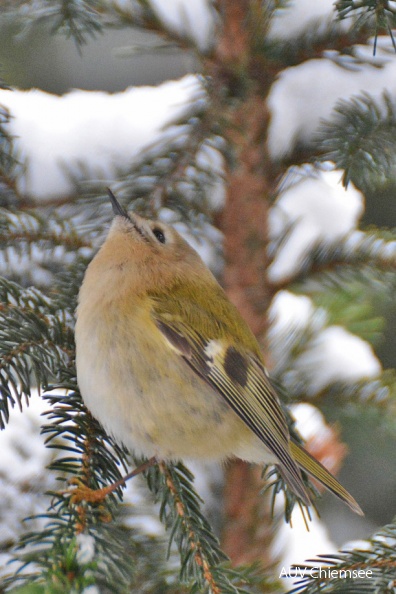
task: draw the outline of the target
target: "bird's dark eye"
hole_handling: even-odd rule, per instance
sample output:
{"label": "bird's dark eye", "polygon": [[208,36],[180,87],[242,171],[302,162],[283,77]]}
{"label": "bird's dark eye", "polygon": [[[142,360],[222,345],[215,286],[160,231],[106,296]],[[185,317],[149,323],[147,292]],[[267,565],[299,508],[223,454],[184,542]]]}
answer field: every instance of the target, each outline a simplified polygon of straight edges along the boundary
{"label": "bird's dark eye", "polygon": [[165,235],[162,230],[158,228],[154,228],[152,231],[154,235],[160,243],[165,244]]}

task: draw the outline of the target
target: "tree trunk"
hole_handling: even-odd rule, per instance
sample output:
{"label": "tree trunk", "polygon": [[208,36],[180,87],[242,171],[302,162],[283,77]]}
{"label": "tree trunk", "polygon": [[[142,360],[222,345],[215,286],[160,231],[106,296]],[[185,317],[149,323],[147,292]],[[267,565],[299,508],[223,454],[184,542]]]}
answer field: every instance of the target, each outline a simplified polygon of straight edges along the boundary
{"label": "tree trunk", "polygon": [[[269,119],[266,98],[274,77],[255,54],[254,31],[256,27],[254,8],[258,8],[259,4],[250,0],[220,0],[217,4],[223,18],[223,28],[218,45],[207,66],[215,89],[228,92],[225,109],[219,94],[217,105],[222,105],[219,115],[225,122],[225,134],[232,152],[227,175],[227,201],[219,224],[224,234],[225,264],[223,284],[229,296],[260,341],[265,355],[266,313],[272,296],[266,284],[269,198],[272,194],[275,184],[273,170],[267,153],[266,142]],[[258,561],[268,565],[271,527],[266,498],[258,494],[263,486],[260,468],[251,466],[239,460],[228,463],[226,470],[224,495],[225,516],[222,540],[222,545],[234,564]]]}

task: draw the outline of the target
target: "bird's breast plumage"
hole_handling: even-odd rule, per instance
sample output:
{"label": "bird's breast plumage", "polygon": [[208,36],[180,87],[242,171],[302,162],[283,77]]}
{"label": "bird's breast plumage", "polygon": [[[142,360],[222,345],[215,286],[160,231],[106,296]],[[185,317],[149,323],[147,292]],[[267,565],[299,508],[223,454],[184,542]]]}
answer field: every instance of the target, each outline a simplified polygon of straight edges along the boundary
{"label": "bird's breast plumage", "polygon": [[[92,302],[86,312],[84,303],[80,303],[76,327],[77,363],[78,382],[84,402],[91,412],[111,435],[135,452],[148,456],[156,455],[168,459],[188,458],[223,459],[235,453],[254,437],[242,421],[215,390],[190,370],[188,366],[169,346],[150,318],[150,313],[138,303],[127,305],[132,311],[126,316],[117,315],[124,304],[115,302],[107,304],[106,308],[92,307]],[[79,323],[82,316],[85,324]],[[128,351],[128,359],[123,355]]]}

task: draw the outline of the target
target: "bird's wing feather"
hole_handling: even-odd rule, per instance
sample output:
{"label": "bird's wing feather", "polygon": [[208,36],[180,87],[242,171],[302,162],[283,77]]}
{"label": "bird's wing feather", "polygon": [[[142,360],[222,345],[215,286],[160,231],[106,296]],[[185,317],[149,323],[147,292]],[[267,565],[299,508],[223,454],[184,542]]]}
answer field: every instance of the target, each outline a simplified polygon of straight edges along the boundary
{"label": "bird's wing feather", "polygon": [[[203,338],[191,325],[183,320],[183,315],[173,315],[157,306],[153,308],[152,316],[156,325],[170,346],[202,379],[213,387],[277,458],[281,469],[291,486],[302,499],[309,504],[309,500],[302,482],[300,472],[290,453],[289,446],[289,434],[287,424],[277,396],[269,381],[263,365],[256,355],[248,351],[225,336],[216,336]],[[208,322],[201,318],[199,327],[208,328]],[[203,317],[208,315],[205,311],[201,311],[196,315]]]}
{"label": "bird's wing feather", "polygon": [[[155,323],[173,349],[182,357],[189,366],[224,397],[231,406],[263,441],[272,443],[272,439],[282,443],[288,441],[288,430],[276,396],[258,363],[254,358],[232,346],[227,346],[226,340],[218,339],[205,340],[195,332],[185,326],[180,322],[165,321],[157,318]],[[275,448],[268,444],[271,450]]]}

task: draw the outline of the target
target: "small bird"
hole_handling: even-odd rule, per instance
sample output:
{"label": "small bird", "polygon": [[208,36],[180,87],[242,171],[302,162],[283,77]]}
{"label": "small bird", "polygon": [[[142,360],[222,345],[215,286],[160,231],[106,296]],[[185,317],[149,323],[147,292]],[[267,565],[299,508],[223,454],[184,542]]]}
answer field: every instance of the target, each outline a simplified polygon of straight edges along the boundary
{"label": "small bird", "polygon": [[80,290],[75,333],[77,378],[84,403],[112,437],[135,453],[152,459],[172,461],[186,458],[204,460],[223,460],[235,457],[254,463],[276,465],[293,492],[308,506],[311,502],[302,478],[300,468],[310,474],[347,504],[355,513],[363,513],[353,498],[329,472],[304,449],[291,439],[279,398],[269,379],[256,338],[195,250],[169,225],[143,218],[122,208],[113,194],[109,192],[115,216],[106,240],[88,267]]}

